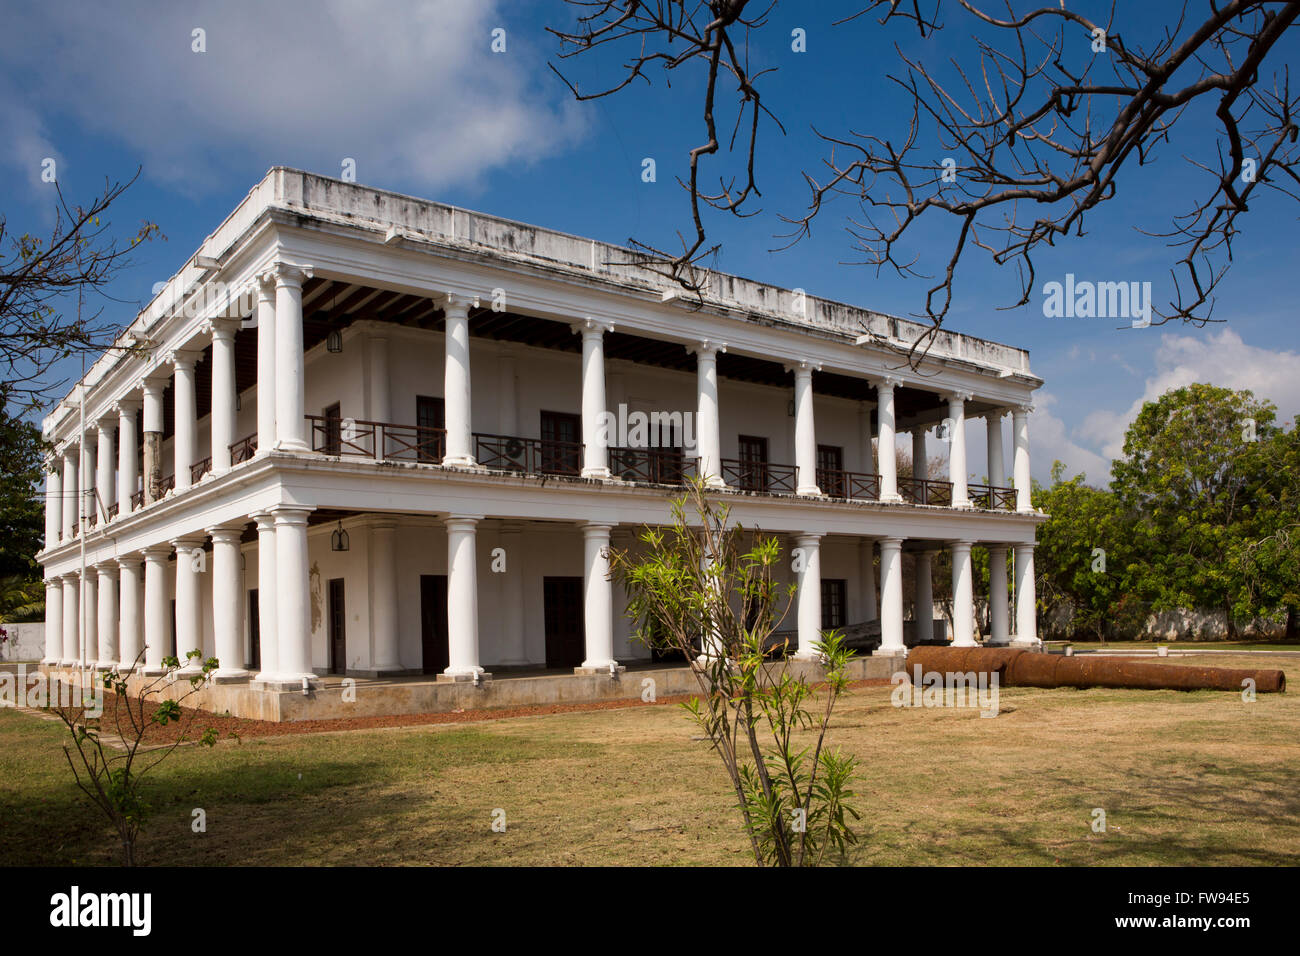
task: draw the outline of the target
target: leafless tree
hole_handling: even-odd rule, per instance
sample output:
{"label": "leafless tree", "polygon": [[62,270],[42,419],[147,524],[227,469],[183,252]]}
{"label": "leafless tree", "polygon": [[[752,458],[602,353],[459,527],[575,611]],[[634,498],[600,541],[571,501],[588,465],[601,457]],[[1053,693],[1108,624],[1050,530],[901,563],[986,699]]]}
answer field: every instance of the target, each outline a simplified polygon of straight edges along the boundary
{"label": "leafless tree", "polygon": [[55,220],[48,238],[29,234],[13,235],[5,216],[0,213],[0,371],[0,400],[29,409],[38,408],[63,383],[49,379],[54,364],[76,353],[99,354],[111,345],[118,327],[104,318],[102,306],[85,313],[81,305],[87,293],[106,299],[108,285],[131,261],[131,254],[140,243],[162,234],[156,224],[144,221],[125,244],[115,236],[105,215],[111,206],[139,177],[139,168],[128,182],[105,182],[104,190],[86,206],[70,206],[57,183],[52,185],[55,196]]}
{"label": "leafless tree", "polygon": [[[810,235],[814,222],[837,198],[858,204],[845,225],[865,264],[931,280],[921,314],[932,322],[931,334],[916,344],[927,346],[951,307],[957,263],[973,249],[983,249],[996,264],[1016,263],[1022,291],[1010,309],[1027,303],[1034,287],[1034,254],[1043,245],[1084,234],[1087,214],[1121,193],[1137,194],[1179,120],[1203,112],[1212,126],[1186,160],[1206,173],[1206,187],[1158,228],[1139,228],[1176,248],[1172,295],[1164,307],[1153,307],[1153,325],[1176,319],[1201,325],[1212,320],[1216,288],[1230,266],[1240,219],[1263,189],[1297,200],[1296,100],[1291,94],[1283,39],[1300,13],[1300,1],[1220,0],[1181,4],[1174,20],[1153,36],[1135,37],[1128,28],[1137,5],[1112,6],[1104,23],[1059,5],[1033,8],[1007,1],[996,15],[967,0],[948,5],[969,33],[971,61],[935,66],[896,50],[901,68],[887,77],[912,101],[908,129],[817,133],[828,148],[816,170],[804,173],[811,197],[806,211],[781,217],[788,225],[783,248]],[[568,56],[588,54],[609,43],[629,49],[622,81],[582,99],[614,94],[658,64],[668,71],[693,63],[708,70],[704,112],[707,141],[692,151],[688,189],[696,237],[675,256],[638,244],[666,272],[687,288],[698,288],[696,262],[711,251],[700,214],[701,203],[739,216],[752,213],[743,201],[758,193],[755,174],[761,104],[757,75],[744,70],[746,58],[737,54],[769,22],[774,1],[753,17],[745,0],[706,3],[568,0],[584,10],[578,32],[558,32]],[[745,169],[744,189],[726,180],[717,192],[701,194],[697,177],[700,158],[718,152],[714,99],[719,73],[731,73],[738,85],[737,129],[750,116],[748,132],[738,152]],[[843,30],[873,21],[876,30],[896,20],[926,36],[945,29],[937,0],[860,0],[835,25]],[[942,216],[955,233],[931,269],[913,226]]]}

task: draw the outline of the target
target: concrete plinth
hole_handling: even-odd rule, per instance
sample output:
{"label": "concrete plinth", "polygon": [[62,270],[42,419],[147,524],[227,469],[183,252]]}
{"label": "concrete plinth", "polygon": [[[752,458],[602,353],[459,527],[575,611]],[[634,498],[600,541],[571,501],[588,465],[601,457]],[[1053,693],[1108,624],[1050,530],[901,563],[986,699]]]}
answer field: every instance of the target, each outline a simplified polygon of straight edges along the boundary
{"label": "concrete plinth", "polygon": [[481,683],[492,681],[492,674],[488,672],[481,672],[477,674],[451,674],[441,673],[436,676],[436,683],[451,683],[455,684],[468,683],[474,683],[477,676],[477,681]]}
{"label": "concrete plinth", "polygon": [[574,674],[578,676],[594,676],[619,677],[627,670],[626,666],[620,665],[616,665],[612,670],[608,667],[574,667]]}

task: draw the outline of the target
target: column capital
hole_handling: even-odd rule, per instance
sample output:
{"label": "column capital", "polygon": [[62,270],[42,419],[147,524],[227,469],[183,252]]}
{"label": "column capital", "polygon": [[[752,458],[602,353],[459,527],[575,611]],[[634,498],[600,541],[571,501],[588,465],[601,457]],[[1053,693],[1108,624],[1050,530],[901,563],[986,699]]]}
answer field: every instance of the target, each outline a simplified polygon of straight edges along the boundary
{"label": "column capital", "polygon": [[1007,414],[1008,410],[1005,406],[992,409],[982,412],[982,416],[989,424],[1000,423],[1002,418]]}
{"label": "column capital", "polygon": [[269,509],[277,526],[306,525],[310,514],[316,509],[310,506],[282,504],[276,505]]}
{"label": "column capital", "polygon": [[185,348],[170,350],[165,357],[166,363],[172,365],[176,371],[192,371],[201,354],[201,351]]}
{"label": "column capital", "polygon": [[891,537],[887,536],[876,539],[879,545],[883,548],[887,547],[891,549],[901,549],[903,539],[899,537]]}
{"label": "column capital", "polygon": [[794,535],[796,542],[801,546],[818,545],[824,536],[824,532],[802,532]]}
{"label": "column capital", "polygon": [[300,288],[304,280],[314,276],[314,267],[307,264],[297,264],[276,260],[263,275],[272,277],[277,287]]}
{"label": "column capital", "polygon": [[822,363],[810,360],[798,360],[783,366],[785,372],[789,372],[793,371],[796,376],[822,370]]}
{"label": "column capital", "polygon": [[600,320],[589,316],[570,324],[574,334],[597,336],[601,336],[607,332],[612,332],[615,326],[613,322]]}
{"label": "column capital", "polygon": [[273,301],[275,285],[275,273],[272,268],[259,273],[252,279],[250,284],[255,290],[260,301]]}
{"label": "column capital", "polygon": [[242,320],[238,318],[224,317],[215,317],[205,321],[200,328],[203,334],[210,335],[214,342],[220,340],[233,341],[236,333],[241,327]]}
{"label": "column capital", "polygon": [[167,544],[159,544],[146,547],[141,552],[145,560],[164,561],[171,557],[173,550],[172,546]]}
{"label": "column capital", "polygon": [[141,399],[123,397],[114,402],[111,406],[113,410],[119,417],[132,417],[137,414],[141,406]]}
{"label": "column capital", "polygon": [[972,540],[966,539],[956,539],[949,542],[949,548],[952,549],[969,550],[976,543]]}
{"label": "column capital", "polygon": [[475,294],[450,290],[444,293],[443,302],[443,308],[448,317],[454,313],[458,318],[467,318],[470,307],[478,307],[479,296]]}
{"label": "column capital", "polygon": [[99,576],[112,578],[118,574],[119,566],[115,557],[94,563],[92,566]]}
{"label": "column capital", "polygon": [[483,515],[455,514],[450,514],[444,521],[447,530],[455,530],[459,531],[474,530],[479,522],[483,519]]}
{"label": "column capital", "polygon": [[697,342],[686,345],[686,350],[700,358],[706,354],[710,357],[714,357],[719,353],[725,353],[727,350],[727,343],[714,340],[702,339]]}
{"label": "column capital", "polygon": [[1016,417],[1028,415],[1034,408],[1033,403],[1018,403],[1010,407],[1011,413]]}
{"label": "column capital", "polygon": [[243,521],[212,526],[205,529],[214,543],[237,544],[241,541],[245,525]]}
{"label": "column capital", "polygon": [[950,392],[941,393],[943,398],[951,405],[959,403],[963,404],[972,400],[973,393],[966,391],[948,391]]}
{"label": "column capital", "polygon": [[894,374],[886,374],[882,375],[867,376],[867,380],[873,384],[879,389],[893,389],[903,385],[904,381],[902,377]]}
{"label": "column capital", "polygon": [[169,543],[174,550],[178,553],[183,550],[193,550],[197,548],[201,548],[206,542],[206,536],[188,535],[171,539]]}
{"label": "column capital", "polygon": [[1005,554],[1008,550],[1008,544],[996,542],[994,543],[982,543],[982,546],[991,554]]}
{"label": "column capital", "polygon": [[102,432],[106,430],[111,430],[116,428],[118,424],[118,417],[116,413],[107,413],[94,420],[94,426],[97,432]]}
{"label": "column capital", "polygon": [[584,536],[589,538],[601,536],[608,537],[615,526],[614,522],[590,521],[586,521],[581,524]]}
{"label": "column capital", "polygon": [[143,556],[138,554],[132,554],[120,555],[113,559],[120,569],[133,568],[137,568],[143,563]]}
{"label": "column capital", "polygon": [[275,521],[273,512],[269,509],[252,512],[250,516],[255,522],[259,531],[268,531],[273,530]]}

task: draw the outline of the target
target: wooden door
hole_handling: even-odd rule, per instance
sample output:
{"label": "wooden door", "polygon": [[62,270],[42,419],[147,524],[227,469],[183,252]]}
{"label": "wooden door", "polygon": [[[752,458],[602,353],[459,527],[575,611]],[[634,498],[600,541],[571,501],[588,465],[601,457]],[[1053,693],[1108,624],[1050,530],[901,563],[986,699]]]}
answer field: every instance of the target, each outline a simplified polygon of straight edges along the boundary
{"label": "wooden door", "polygon": [[836,497],[846,497],[847,493],[843,472],[843,447],[820,444],[817,447],[817,483],[824,494]]}
{"label": "wooden door", "polygon": [[743,490],[758,491],[767,491],[767,486],[768,440],[764,437],[742,435],[738,436],[739,456],[741,464],[740,485]]}
{"label": "wooden door", "polygon": [[250,589],[248,603],[250,642],[248,666],[250,670],[257,671],[261,669],[260,643],[260,598],[258,589]]}
{"label": "wooden door", "polygon": [[579,577],[549,577],[544,577],[544,610],[546,653],[546,664],[548,668],[572,668],[580,665],[585,658],[585,625],[583,609],[583,579]]}
{"label": "wooden door", "polygon": [[445,426],[445,400],[441,397],[417,396],[416,425],[419,430],[417,437],[419,450],[418,461],[437,462],[443,458],[443,438]]}
{"label": "wooden door", "polygon": [[580,473],[579,450],[581,446],[581,416],[568,413],[541,411],[541,452],[540,471],[547,473],[576,475]]}
{"label": "wooden door", "polygon": [[343,674],[346,670],[346,649],[345,626],[346,617],[344,579],[339,578],[328,580],[328,614],[330,661],[330,672]]}
{"label": "wooden door", "polygon": [[447,590],[447,575],[420,575],[421,611],[422,669],[424,674],[439,674],[449,666]]}

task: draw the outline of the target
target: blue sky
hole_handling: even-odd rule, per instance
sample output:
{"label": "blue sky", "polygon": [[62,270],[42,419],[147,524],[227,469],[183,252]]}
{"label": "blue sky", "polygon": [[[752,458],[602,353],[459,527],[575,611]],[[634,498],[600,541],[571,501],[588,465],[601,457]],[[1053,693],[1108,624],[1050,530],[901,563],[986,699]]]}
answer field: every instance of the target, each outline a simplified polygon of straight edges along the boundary
{"label": "blue sky", "polygon": [[[113,210],[112,223],[126,236],[145,218],[159,223],[168,240],[147,245],[113,288],[107,312],[125,323],[272,165],[284,164],[338,176],[345,158],[356,159],[358,181],[604,240],[668,244],[689,222],[685,193],[674,182],[701,136],[698,71],[679,71],[670,91],[659,76],[608,100],[577,104],[545,64],[557,61],[558,43],[542,29],[572,17],[560,2],[393,2],[114,4],[91,8],[55,0],[36,6],[0,2],[0,166],[4,173],[3,211],[16,232],[48,230],[52,196],[40,177],[42,159],[53,156],[65,195],[78,200],[142,167],[141,179]],[[1126,173],[1119,198],[1090,220],[1088,233],[1038,255],[1036,292],[1027,307],[1001,312],[1018,297],[1018,276],[980,254],[963,259],[948,328],[1030,349],[1032,369],[1047,382],[1038,395],[1032,433],[1035,476],[1045,480],[1053,458],[1100,481],[1140,403],[1172,386],[1198,380],[1253,390],[1277,403],[1285,423],[1300,412],[1300,349],[1292,274],[1300,263],[1294,203],[1268,198],[1243,219],[1232,271],[1220,286],[1215,325],[1117,329],[1114,319],[1045,319],[1039,289],[1069,273],[1096,281],[1151,281],[1158,301],[1168,294],[1176,252],[1134,228],[1162,229],[1205,189],[1206,176],[1185,158],[1214,162],[1215,130],[1203,113],[1188,113],[1154,165]],[[972,64],[971,22],[953,10],[936,38],[922,41],[902,25],[882,28],[866,17],[837,27],[831,21],[858,8],[853,3],[781,3],[750,50],[751,64],[775,68],[762,82],[765,101],[785,125],[785,136],[769,121],[760,129],[760,215],[739,222],[714,214],[706,225],[723,247],[717,268],[906,317],[921,311],[928,282],[862,267],[843,224],[858,208],[846,202],[824,211],[811,239],[780,252],[781,214],[800,214],[808,199],[800,170],[817,168],[827,152],[812,128],[837,135],[856,129],[900,141],[906,134],[910,104],[885,76],[901,67],[893,44],[939,70],[950,56]],[[1127,42],[1154,36],[1177,3],[1151,3],[1123,15]],[[952,224],[938,222],[914,240],[915,253],[946,258]],[[561,64],[586,89],[601,80],[594,65]],[[720,92],[719,126],[729,130],[734,111],[729,89]],[[738,175],[737,160],[706,162],[706,176]],[[789,49],[793,29],[807,31],[807,53]],[[642,159],[656,160],[657,183],[642,182]],[[1300,65],[1294,38],[1275,61]],[[506,30],[506,53],[489,50],[495,28]],[[205,30],[206,53],[192,51],[195,28]]]}

